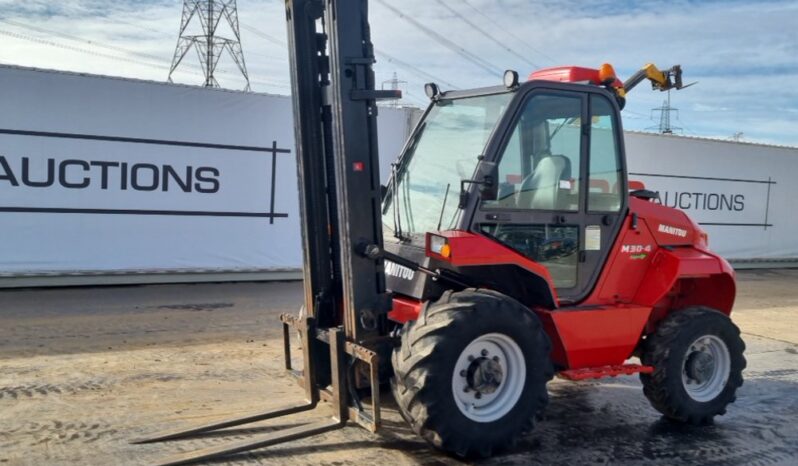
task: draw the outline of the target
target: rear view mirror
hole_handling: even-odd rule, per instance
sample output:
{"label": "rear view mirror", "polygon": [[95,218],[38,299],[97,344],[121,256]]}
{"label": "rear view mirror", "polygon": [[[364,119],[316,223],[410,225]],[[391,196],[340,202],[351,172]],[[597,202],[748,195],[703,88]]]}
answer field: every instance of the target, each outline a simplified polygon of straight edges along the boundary
{"label": "rear view mirror", "polygon": [[480,195],[483,201],[486,200],[490,201],[498,199],[498,190],[499,186],[498,177],[498,164],[491,162],[480,161],[480,162],[477,168],[477,175],[476,179],[479,183],[479,189]]}
{"label": "rear view mirror", "polygon": [[475,178],[471,180],[461,180],[461,187],[459,207],[464,209],[468,201],[468,192],[465,185],[471,184],[475,184],[479,186],[479,192],[482,200],[496,200],[498,196],[499,183],[498,182],[498,167],[496,163],[480,160],[475,173]]}

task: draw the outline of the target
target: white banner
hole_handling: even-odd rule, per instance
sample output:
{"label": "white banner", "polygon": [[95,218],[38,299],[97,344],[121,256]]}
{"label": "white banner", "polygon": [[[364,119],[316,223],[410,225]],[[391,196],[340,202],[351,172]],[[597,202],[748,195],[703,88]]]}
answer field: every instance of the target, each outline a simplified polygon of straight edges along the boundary
{"label": "white banner", "polygon": [[709,233],[711,249],[730,259],[783,259],[798,258],[798,220],[794,203],[798,196],[798,185],[792,179],[798,172],[798,148],[793,148],[655,134],[628,132],[625,138],[630,180],[644,181],[647,189],[659,192],[662,203],[685,211]]}
{"label": "white banner", "polygon": [[[0,216],[4,240],[0,246],[0,274],[123,271],[272,270],[300,268],[302,263],[291,99],[287,97],[244,93],[119,79],[0,67]],[[408,134],[414,113],[411,109],[379,109],[380,151],[395,158]]]}

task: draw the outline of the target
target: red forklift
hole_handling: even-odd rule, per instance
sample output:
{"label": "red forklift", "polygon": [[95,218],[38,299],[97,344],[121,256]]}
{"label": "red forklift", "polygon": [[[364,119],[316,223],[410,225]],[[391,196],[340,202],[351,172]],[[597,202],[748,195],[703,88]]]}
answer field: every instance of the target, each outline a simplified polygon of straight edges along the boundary
{"label": "red forklift", "polygon": [[[555,374],[570,381],[638,373],[651,405],[672,421],[702,425],[725,413],[743,379],[745,345],[729,317],[735,298],[735,274],[728,263],[709,249],[707,234],[683,212],[659,204],[657,193],[628,178],[620,114],[629,90],[648,80],[656,90],[683,88],[680,66],[663,71],[649,64],[623,83],[608,64],[595,69],[568,66],[535,71],[523,83],[515,71],[507,71],[500,86],[443,92],[435,83],[425,86],[431,102],[403,149],[387,186],[380,186],[376,123],[378,99],[399,97],[397,91],[376,91],[366,0],[286,0],[288,26],[304,254],[305,305],[300,316],[282,315],[287,369],[298,378],[308,400],[300,405],[143,439],[140,443],[177,439],[315,409],[321,400],[332,403],[333,418],[268,434],[236,444],[180,455],[162,464],[186,464],[273,445],[343,427],[349,420],[375,432],[380,426],[380,389],[389,383],[399,411],[415,432],[436,448],[459,457],[485,457],[506,450],[533,427],[548,402],[547,384]],[[290,341],[295,329],[302,343],[302,370],[294,370]]]}

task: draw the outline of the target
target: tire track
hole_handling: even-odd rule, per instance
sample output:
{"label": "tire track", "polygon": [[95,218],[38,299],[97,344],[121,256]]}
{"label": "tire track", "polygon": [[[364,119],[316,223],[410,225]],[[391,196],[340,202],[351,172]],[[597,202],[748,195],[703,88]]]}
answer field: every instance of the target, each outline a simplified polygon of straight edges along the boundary
{"label": "tire track", "polygon": [[101,440],[112,440],[121,436],[120,432],[110,424],[98,421],[92,422],[65,422],[61,420],[52,420],[44,422],[31,421],[19,426],[3,429],[5,433],[5,439],[0,446],[4,450],[16,447],[35,447],[45,445],[60,445],[76,443],[92,444]]}
{"label": "tire track", "polygon": [[73,395],[85,391],[96,391],[101,390],[107,387],[107,383],[103,381],[91,381],[83,383],[67,384],[34,383],[12,386],[0,387],[0,400],[5,399],[17,400],[38,397],[44,397],[54,395]]}
{"label": "tire track", "polygon": [[85,381],[66,382],[59,384],[34,382],[11,386],[0,387],[0,400],[21,400],[53,396],[71,396],[80,394],[84,392],[94,392],[111,389],[116,386],[123,386],[130,383],[138,383],[151,381],[160,382],[170,382],[186,379],[182,376],[168,373],[149,373],[132,376],[117,380],[104,378],[92,379]]}

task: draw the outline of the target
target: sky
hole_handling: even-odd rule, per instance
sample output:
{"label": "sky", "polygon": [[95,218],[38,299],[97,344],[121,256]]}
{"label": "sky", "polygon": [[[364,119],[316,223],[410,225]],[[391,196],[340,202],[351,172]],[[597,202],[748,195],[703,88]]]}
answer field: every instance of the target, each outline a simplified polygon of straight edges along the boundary
{"label": "sky", "polygon": [[[565,65],[596,67],[605,62],[612,63],[622,80],[650,61],[663,68],[681,63],[686,83],[696,81],[697,85],[671,94],[671,105],[680,111],[671,118],[676,133],[698,136],[798,146],[798,1],[677,0],[673,1],[577,0],[370,0],[372,39],[377,51],[376,80],[387,87],[396,72],[408,105],[426,106],[423,84],[434,79],[442,89],[478,87],[499,84],[503,69],[515,69],[523,76],[542,67]],[[0,0],[0,63],[162,81],[167,79],[177,40],[183,2],[164,0]],[[283,0],[238,0],[243,52],[254,91],[288,95],[290,88]],[[642,84],[630,94],[623,115],[625,129],[657,131],[660,108],[667,96]],[[216,76],[222,87],[242,90],[244,83],[231,59],[223,57]],[[200,85],[203,80],[196,56],[190,55],[173,76],[175,82]]]}

